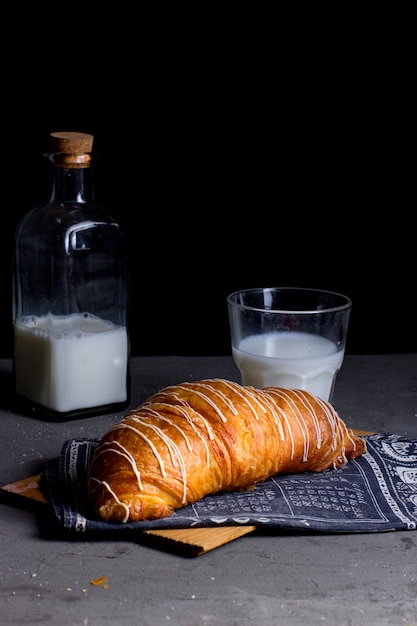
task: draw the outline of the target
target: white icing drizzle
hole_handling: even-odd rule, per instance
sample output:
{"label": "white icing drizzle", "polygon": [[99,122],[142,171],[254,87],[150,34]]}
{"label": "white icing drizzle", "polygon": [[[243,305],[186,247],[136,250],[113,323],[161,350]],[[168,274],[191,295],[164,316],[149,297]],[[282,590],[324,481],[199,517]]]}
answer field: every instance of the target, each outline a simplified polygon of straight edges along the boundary
{"label": "white icing drizzle", "polygon": [[[227,418],[223,414],[218,406],[202,392],[198,392],[195,388],[197,386],[207,389],[217,398],[221,399],[232,412],[234,415],[238,415],[238,411],[230,398],[229,398],[219,389],[213,388],[212,383],[220,382],[228,387],[244,401],[253,413],[254,417],[259,421],[259,416],[253,404],[248,400],[247,395],[260,408],[263,413],[267,413],[265,407],[261,404],[256,396],[257,390],[253,389],[254,394],[250,391],[253,388],[243,387],[231,381],[215,378],[204,381],[182,383],[179,387],[185,387],[206,401],[212,406],[223,422],[227,422]],[[179,386],[170,386],[162,390],[156,394],[157,398],[161,396],[169,396],[174,398],[180,404],[188,408],[192,408],[189,403],[173,392]],[[199,413],[197,413],[203,420],[203,416]]]}
{"label": "white icing drizzle", "polygon": [[[157,400],[143,404],[139,409],[141,413],[145,410],[156,418],[166,420],[179,430],[183,435],[191,452],[191,448],[188,440],[184,432],[175,424],[168,419],[160,415],[158,411],[166,407],[170,413],[175,412],[184,418],[200,439],[206,451],[206,466],[210,467],[210,456],[208,444],[202,432],[199,431],[191,417],[197,417],[202,421],[208,435],[209,440],[213,440],[214,436],[206,418],[180,399],[174,394],[168,394],[175,398],[178,404],[173,404]],[[158,398],[167,394],[158,393]],[[192,412],[192,416],[190,415],[190,411]],[[159,408],[152,408],[156,406]],[[135,415],[131,413],[130,416]]]}
{"label": "white icing drizzle", "polygon": [[143,404],[139,409],[146,408],[156,405],[155,404],[168,407],[171,413],[174,409],[179,411],[195,430],[197,430],[187,410],[192,411],[194,417],[198,417],[204,424],[210,440],[214,438],[213,433],[207,420],[202,414],[198,412],[176,394],[170,393],[165,393],[162,391],[157,394],[157,398],[167,396],[174,398],[178,404],[174,404],[167,402],[161,402],[157,400]]}
{"label": "white icing drizzle", "polygon": [[[333,406],[329,403],[315,396],[314,398],[317,403],[324,412],[331,429],[332,435],[332,443],[331,447],[332,451],[337,450],[338,440],[338,435],[342,444],[341,457],[333,463],[336,468],[339,462],[345,463],[348,461],[344,441],[343,431],[347,430],[346,426],[340,419]],[[300,410],[286,391],[282,389],[275,389],[269,388],[268,392],[283,398],[289,403],[303,435],[304,444],[303,461],[307,461],[310,447],[309,432],[307,424]],[[292,392],[296,395],[308,412],[315,427],[316,441],[316,448],[320,450],[322,443],[322,435],[320,426],[320,422],[308,395],[303,390],[293,389]],[[294,452],[293,438],[289,422],[285,411],[282,411],[282,417],[286,421],[292,442],[292,449]],[[349,436],[356,450],[356,445],[349,434]]]}
{"label": "white icing drizzle", "polygon": [[[325,411],[328,418],[334,429],[334,443],[333,450],[337,449],[337,434],[339,434],[342,445],[342,449],[341,451],[342,455],[339,459],[339,463],[346,464],[348,460],[346,453],[346,447],[344,443],[346,438],[351,442],[354,452],[357,448],[357,443],[353,433],[340,418],[337,412],[331,404],[319,398],[317,398],[319,404]],[[338,466],[335,462],[334,467]]]}
{"label": "white icing drizzle", "polygon": [[[303,436],[303,453],[302,460],[305,461],[308,459],[309,447],[309,443],[308,428],[304,419],[292,396],[287,390],[279,388],[273,389],[268,388],[268,392],[278,396],[288,403],[288,409],[292,410],[292,413],[298,424]],[[289,420],[288,421],[287,411],[283,411],[282,415],[284,416],[291,437],[292,445],[293,447],[293,435]],[[294,452],[294,447],[291,448]]]}
{"label": "white icing drizzle", "polygon": [[[263,410],[266,415],[269,412],[272,416],[279,429],[282,441],[284,441],[284,431],[282,426],[282,422],[280,418],[280,414],[283,410],[276,406],[273,398],[262,390],[256,390],[252,388],[253,391],[256,392],[256,397],[253,393],[253,399],[256,400],[259,405]],[[262,398],[263,403],[259,402]]]}
{"label": "white icing drizzle", "polygon": [[[186,500],[187,475],[184,460],[179,448],[168,435],[167,436],[161,428],[155,425],[147,423],[146,421],[138,416],[134,416],[130,418],[142,426],[150,428],[154,433],[158,435],[167,446],[170,453],[171,461],[175,468],[177,461],[180,467],[183,486],[183,492],[182,503],[184,504]],[[135,429],[139,435],[143,437],[147,441],[158,460],[160,466],[161,476],[166,477],[166,471],[161,456],[157,452],[155,446],[149,439],[144,437],[143,433],[139,430]],[[185,433],[181,431],[185,439],[186,439]]]}
{"label": "white icing drizzle", "polygon": [[[206,466],[209,467],[210,463],[209,448],[206,439],[201,432],[197,428],[194,422],[191,418],[184,405],[173,405],[158,403],[159,407],[160,405],[169,407],[170,412],[173,408],[180,413],[181,416],[185,418],[187,422],[198,436],[206,451]],[[197,417],[201,419],[205,427],[208,434],[209,440],[213,440],[214,436],[212,431],[206,419],[200,414],[190,407],[188,407],[192,414],[192,415]]]}
{"label": "white icing drizzle", "polygon": [[[141,423],[145,423],[145,419],[149,416],[151,416],[158,420],[162,421],[167,423],[178,431],[183,437],[186,443],[187,448],[191,453],[192,449],[189,439],[183,429],[169,418],[163,415],[159,412],[161,408],[161,404],[158,404],[159,411],[151,407],[151,405],[148,407],[143,407],[140,413]],[[134,414],[129,417],[135,421],[139,416]],[[191,420],[187,419],[187,422],[193,427]],[[146,424],[148,427],[153,428],[151,424]],[[149,414],[145,416],[143,413]]]}
{"label": "white icing drizzle", "polygon": [[[202,392],[195,389],[191,389],[191,392],[200,397],[205,401],[213,408],[221,420],[223,422],[227,422],[227,418],[224,415],[219,407],[215,403],[212,399]],[[217,390],[212,393],[218,397],[221,397]],[[189,386],[196,383],[183,383],[183,386]],[[204,386],[207,388],[207,385],[201,385]]]}
{"label": "white icing drizzle", "polygon": [[105,481],[101,481],[95,478],[90,479],[96,482],[100,485],[104,486],[119,506],[123,508],[125,511],[125,515],[123,519],[122,518],[122,523],[126,523],[128,521],[129,515],[129,509],[127,505],[121,501],[120,500],[117,495],[111,488],[109,484]]}
{"label": "white icing drizzle", "polygon": [[[210,390],[216,397],[221,398],[226,405],[231,411],[234,415],[238,415],[238,411],[231,400],[219,389],[216,389],[211,385],[207,383],[212,382],[224,382],[217,379],[208,379],[208,381],[204,383],[201,382],[193,383],[193,387],[197,386],[205,388]],[[227,422],[227,419],[223,420]]]}
{"label": "white icing drizzle", "polygon": [[[131,416],[130,420],[141,426],[145,426],[154,432],[166,445],[170,454],[171,462],[175,468],[177,464],[177,460],[180,456],[179,449],[170,437],[165,434],[161,428],[153,424],[147,422],[139,416]],[[161,470],[162,476],[166,477],[167,473],[161,456],[156,454],[156,448],[152,442],[146,438],[147,441],[158,460]],[[136,432],[145,439],[144,432],[130,424],[125,424],[124,428],[130,428]]]}
{"label": "white icing drizzle", "polygon": [[[255,408],[254,403],[265,415],[267,412],[266,408],[260,403],[258,398],[256,394],[256,389],[249,387],[239,387],[236,383],[232,383],[228,381],[222,381],[230,388],[245,402],[252,412],[257,422],[260,418]],[[250,400],[246,397],[249,396]]]}
{"label": "white icing drizzle", "polygon": [[[293,398],[292,397],[289,401],[290,404],[297,421],[303,434],[303,438],[304,448],[302,459],[303,462],[307,461],[309,457],[310,447],[310,438],[308,425],[300,408],[298,407]],[[319,430],[317,425],[315,423],[316,437],[319,435]],[[308,412],[312,415],[315,413],[311,410]]]}
{"label": "white icing drizzle", "polygon": [[354,434],[351,429],[347,427],[347,425],[342,421],[343,426],[345,434],[352,444],[354,450],[356,451],[357,447],[357,445]]}
{"label": "white icing drizzle", "polygon": [[[152,441],[140,430],[130,425],[123,421],[118,425],[116,429],[124,429],[124,428],[133,430],[139,436],[149,445],[158,461],[161,473],[164,478],[166,475],[165,467],[162,458],[159,453]],[[128,419],[132,419],[131,415]]]}
{"label": "white icing drizzle", "polygon": [[[316,437],[316,446],[319,450],[321,448],[322,440],[320,425],[316,412],[313,406],[310,401],[310,396],[306,396],[301,390],[294,390],[295,394],[300,400],[302,404],[307,410],[311,417],[315,427]],[[327,415],[327,409],[325,410],[328,420],[332,427],[333,437],[333,441],[335,444],[335,432],[334,427],[333,420],[330,419],[330,415]],[[318,399],[316,397],[316,402]]]}
{"label": "white icing drizzle", "polygon": [[[275,406],[274,416],[275,414],[275,420],[279,425],[282,441],[284,441],[285,437],[282,422],[283,420],[287,426],[287,431],[289,435],[291,444],[291,461],[294,457],[295,449],[295,444],[293,435],[286,411],[280,407]],[[269,395],[274,395],[275,391],[276,390],[268,389],[268,391],[263,391],[261,392],[266,401],[270,401]]]}
{"label": "white icing drizzle", "polygon": [[270,411],[276,424],[277,424],[280,436],[282,441],[286,440],[285,439],[285,434],[283,425],[283,421],[287,423],[287,428],[289,432],[292,443],[292,456],[294,452],[294,442],[292,436],[292,432],[290,428],[285,410],[275,404],[274,399],[265,393],[262,392],[264,400]]}
{"label": "white icing drizzle", "polygon": [[[341,436],[341,421],[337,413],[331,404],[317,397],[316,400],[321,407],[323,409],[332,428],[333,436],[333,445],[332,450],[335,450],[337,446],[337,435],[340,434]],[[343,436],[342,439],[343,442]]]}
{"label": "white icing drizzle", "polygon": [[[131,466],[134,473],[137,479],[139,489],[142,490],[143,488],[141,481],[140,474],[138,471],[135,460],[132,454],[119,442],[117,440],[109,442],[111,441],[104,442],[96,452],[95,459],[104,454],[111,453],[117,454],[123,457],[128,461]],[[122,450],[118,450],[112,446],[117,446]]]}
{"label": "white icing drizzle", "polygon": [[[190,452],[192,448],[186,434],[178,425],[174,424],[167,418],[159,414],[148,406],[141,408],[148,413],[148,415],[130,414],[127,419],[114,426],[111,430],[126,429],[130,429],[143,439],[150,447],[158,462],[162,478],[167,476],[166,469],[162,457],[154,443],[145,434],[140,428],[141,426],[149,428],[157,435],[158,435],[168,448],[173,466],[179,465],[181,473],[183,487],[182,504],[186,502],[187,477],[184,459],[179,448],[173,441],[161,428],[154,424],[150,423],[146,418],[151,416],[167,422],[174,426],[183,437]],[[139,490],[144,490],[140,482],[139,474],[136,463],[133,461],[132,466],[138,479]],[[109,442],[110,445],[118,442]],[[134,427],[136,423],[139,427]]]}

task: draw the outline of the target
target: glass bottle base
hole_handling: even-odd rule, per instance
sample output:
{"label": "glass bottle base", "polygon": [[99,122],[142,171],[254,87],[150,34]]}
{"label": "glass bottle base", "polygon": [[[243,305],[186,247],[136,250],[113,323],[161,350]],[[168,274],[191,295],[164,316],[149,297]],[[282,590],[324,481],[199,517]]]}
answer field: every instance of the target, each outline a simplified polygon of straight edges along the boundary
{"label": "glass bottle base", "polygon": [[126,410],[130,402],[130,397],[122,402],[103,405],[95,407],[81,408],[66,412],[59,412],[43,406],[20,396],[16,396],[17,410],[23,414],[47,421],[61,422],[109,414],[122,412]]}

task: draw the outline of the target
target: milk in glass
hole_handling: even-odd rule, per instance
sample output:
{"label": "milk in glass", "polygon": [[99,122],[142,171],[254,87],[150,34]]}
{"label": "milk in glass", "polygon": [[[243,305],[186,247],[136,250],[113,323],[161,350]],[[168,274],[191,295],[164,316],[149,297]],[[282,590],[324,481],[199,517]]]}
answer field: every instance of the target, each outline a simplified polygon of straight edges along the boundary
{"label": "milk in glass", "polygon": [[240,343],[238,348],[232,348],[234,359],[241,373],[242,384],[260,388],[271,386],[303,389],[326,400],[330,398],[335,377],[342,364],[344,356],[344,349],[339,351],[336,344],[325,338],[314,334],[291,331],[260,334],[246,337]]}

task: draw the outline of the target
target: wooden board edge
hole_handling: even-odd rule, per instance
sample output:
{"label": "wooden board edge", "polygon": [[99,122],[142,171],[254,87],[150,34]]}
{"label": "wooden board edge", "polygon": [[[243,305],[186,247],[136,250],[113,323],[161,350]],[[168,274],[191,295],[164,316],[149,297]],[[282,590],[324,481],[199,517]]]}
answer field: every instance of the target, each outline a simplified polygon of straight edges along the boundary
{"label": "wooden board edge", "polygon": [[1,490],[10,494],[21,496],[28,499],[47,504],[47,500],[43,493],[41,485],[43,474],[41,473],[36,475],[16,481],[16,482],[5,485],[0,488]]}
{"label": "wooden board edge", "polygon": [[204,554],[243,536],[255,532],[258,526],[226,526],[197,528],[175,529],[148,530],[142,531],[142,534],[151,539],[151,545],[156,545],[156,547],[163,547],[172,551],[191,556],[196,556]]}

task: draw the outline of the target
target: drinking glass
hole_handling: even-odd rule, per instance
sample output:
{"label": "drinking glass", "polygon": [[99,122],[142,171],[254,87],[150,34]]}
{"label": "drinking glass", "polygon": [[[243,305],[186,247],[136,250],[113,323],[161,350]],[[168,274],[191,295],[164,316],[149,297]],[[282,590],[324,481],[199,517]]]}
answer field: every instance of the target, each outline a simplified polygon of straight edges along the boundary
{"label": "drinking glass", "polygon": [[343,364],[352,300],[344,294],[317,289],[293,287],[276,287],[271,288],[252,288],[234,292],[227,296],[227,301],[233,358],[240,371],[242,384],[259,388],[271,386],[303,389],[331,403],[337,374]]}

